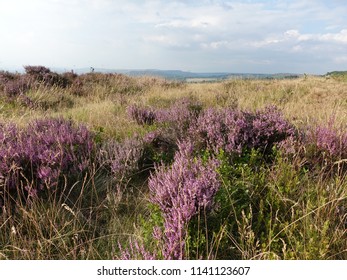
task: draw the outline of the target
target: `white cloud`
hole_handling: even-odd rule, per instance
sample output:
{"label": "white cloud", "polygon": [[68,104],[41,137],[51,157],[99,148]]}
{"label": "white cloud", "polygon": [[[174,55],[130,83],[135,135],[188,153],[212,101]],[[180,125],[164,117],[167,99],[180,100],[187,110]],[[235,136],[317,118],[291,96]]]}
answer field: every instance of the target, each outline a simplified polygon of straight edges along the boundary
{"label": "white cloud", "polygon": [[149,42],[163,45],[163,46],[179,48],[188,48],[190,45],[187,43],[181,42],[176,38],[173,36],[159,35],[156,35],[152,36],[147,36],[143,37],[143,39],[145,42]]}
{"label": "white cloud", "polygon": [[269,36],[262,40],[258,41],[251,42],[250,45],[256,48],[262,48],[277,45],[287,46],[293,50],[298,51],[303,50],[302,44],[313,45],[318,46],[321,44],[332,44],[343,45],[347,43],[347,30],[344,29],[339,32],[335,33],[318,33],[320,34],[306,33],[302,34],[297,30],[288,30],[281,34]]}
{"label": "white cloud", "polygon": [[335,63],[339,64],[343,64],[347,63],[347,56],[338,56],[334,58]]}
{"label": "white cloud", "polygon": [[338,33],[330,33],[319,35],[318,38],[320,41],[333,42],[342,43],[346,44],[347,42],[347,29],[343,29]]}
{"label": "white cloud", "polygon": [[155,27],[160,28],[176,28],[201,29],[217,27],[217,29],[220,25],[220,21],[218,17],[214,16],[200,16],[190,19],[175,19],[161,23],[155,25]]}
{"label": "white cloud", "polygon": [[[136,67],[135,56],[139,66],[156,61],[163,68],[168,68],[172,65],[187,69],[192,69],[191,65],[208,70],[213,67],[217,70],[225,71],[229,68],[249,66],[249,71],[256,70],[271,71],[273,64],[309,72],[307,60],[326,65],[341,65],[344,60],[347,41],[347,2],[340,0],[319,0],[315,1],[307,0],[246,1],[236,0],[194,0],[190,1],[152,0],[143,1],[135,0],[124,1],[118,0],[0,0],[0,36],[2,43],[0,47],[4,57],[17,62],[26,57],[31,61],[50,59],[47,63],[82,64],[91,61],[105,61],[112,67],[125,67],[132,62],[131,67]],[[18,56],[24,45],[26,51]]]}

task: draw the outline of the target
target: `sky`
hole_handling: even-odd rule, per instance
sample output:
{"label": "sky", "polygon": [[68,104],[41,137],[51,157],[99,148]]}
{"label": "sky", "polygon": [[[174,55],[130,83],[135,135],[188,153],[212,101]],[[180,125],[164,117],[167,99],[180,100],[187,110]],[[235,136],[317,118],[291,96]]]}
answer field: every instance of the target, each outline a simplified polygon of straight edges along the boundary
{"label": "sky", "polygon": [[74,69],[88,67],[114,69],[147,69],[180,70],[198,72],[267,73],[299,73],[322,74],[336,70],[347,70],[347,0],[243,0],[193,0],[189,1],[151,0],[146,1],[128,0],[0,0],[0,68],[5,70],[22,69],[24,65],[42,65],[52,68]]}

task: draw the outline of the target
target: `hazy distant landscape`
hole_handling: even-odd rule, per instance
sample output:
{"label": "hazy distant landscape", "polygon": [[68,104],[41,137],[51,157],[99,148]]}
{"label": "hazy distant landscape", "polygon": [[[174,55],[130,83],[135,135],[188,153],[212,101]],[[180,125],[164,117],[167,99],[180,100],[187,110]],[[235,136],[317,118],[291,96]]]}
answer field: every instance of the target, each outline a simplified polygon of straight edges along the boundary
{"label": "hazy distant landscape", "polygon": [[[213,81],[229,79],[233,78],[240,79],[270,79],[293,78],[299,78],[302,74],[281,73],[275,74],[267,74],[245,73],[200,73],[190,72],[178,70],[158,70],[154,69],[148,70],[125,70],[103,69],[93,68],[94,72],[105,73],[118,73],[128,75],[133,77],[144,76],[148,76],[161,77],[166,79],[182,81]],[[75,72],[81,74],[90,72],[90,68],[76,69]]]}
{"label": "hazy distant landscape", "polygon": [[[284,79],[299,78],[305,74],[289,73],[277,73],[273,74],[255,73],[240,73],[218,72],[216,73],[194,72],[178,70],[169,70],[147,69],[114,69],[96,68],[90,67],[88,68],[69,69],[67,68],[52,68],[52,71],[59,73],[69,72],[73,72],[77,74],[85,74],[93,72],[95,73],[112,74],[123,74],[132,77],[139,77],[144,76],[159,77],[171,80],[184,81],[191,82],[200,81],[219,81],[229,79]],[[24,69],[19,69],[11,71],[14,72],[23,73]]]}
{"label": "hazy distant landscape", "polygon": [[[69,0],[0,0],[0,260],[245,260],[239,268],[233,262],[211,263],[206,268],[188,261],[191,270],[178,266],[185,273],[198,276],[218,276],[222,265],[231,276],[246,276],[245,265],[251,267],[250,277],[277,279],[287,274],[293,277],[309,274],[315,279],[343,277],[346,262],[327,262],[332,259],[347,261],[347,1],[305,0],[210,0],[206,1],[154,0]],[[115,275],[116,268],[105,269],[109,263],[66,262],[57,264],[0,262],[1,278],[35,278],[55,276],[64,279]],[[325,260],[311,263],[295,262],[274,263],[267,269],[247,260]],[[180,272],[165,262],[154,262],[150,267],[165,265],[162,276]],[[139,265],[138,271],[151,275],[142,263],[130,262],[124,268]]]}
{"label": "hazy distant landscape", "polygon": [[[178,71],[160,73],[176,79],[164,79],[155,71],[134,72],[125,74],[98,73],[99,69],[83,74],[69,72],[57,73],[43,66],[26,66],[23,74],[0,71],[0,259],[289,259],[347,259],[347,194],[346,167],[347,150],[346,103],[347,81],[345,72],[331,72],[324,76],[297,75],[286,78],[280,76],[219,76],[215,74],[206,74],[202,77],[197,74]],[[217,81],[188,83],[182,79],[221,78]]]}

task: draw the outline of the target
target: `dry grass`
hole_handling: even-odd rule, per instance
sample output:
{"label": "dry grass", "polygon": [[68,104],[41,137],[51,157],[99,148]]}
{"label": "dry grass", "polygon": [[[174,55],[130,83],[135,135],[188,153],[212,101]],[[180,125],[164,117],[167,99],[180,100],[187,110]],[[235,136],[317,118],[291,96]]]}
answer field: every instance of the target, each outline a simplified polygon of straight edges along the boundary
{"label": "dry grass", "polygon": [[336,125],[344,126],[347,119],[347,104],[346,99],[347,83],[321,77],[311,77],[288,80],[234,80],[211,83],[193,83],[172,85],[164,80],[148,77],[142,77],[131,80],[132,85],[128,88],[123,84],[129,81],[120,81],[116,79],[108,80],[108,84],[96,83],[91,83],[85,90],[84,96],[76,96],[65,90],[54,88],[48,89],[42,88],[32,92],[27,95],[34,100],[34,109],[24,107],[14,103],[10,104],[4,101],[0,102],[0,119],[5,122],[12,121],[18,123],[25,123],[35,118],[40,118],[51,115],[61,115],[88,124],[96,130],[103,126],[109,135],[123,138],[140,128],[128,122],[125,109],[129,105],[135,103],[150,106],[165,107],[181,97],[191,97],[197,99],[206,107],[237,107],[241,109],[254,111],[269,105],[275,105],[282,109],[287,118],[299,126],[304,126],[313,122],[325,123],[333,117]]}
{"label": "dry grass", "polygon": [[[85,124],[104,138],[123,139],[135,134],[143,134],[149,129],[138,125],[127,116],[126,107],[133,104],[157,107],[166,107],[182,97],[190,97],[201,102],[204,107],[230,107],[254,111],[270,105],[275,105],[282,110],[287,118],[298,127],[329,122],[331,118],[335,119],[334,124],[341,129],[346,129],[347,117],[347,82],[319,77],[308,77],[290,80],[234,80],[210,83],[173,83],[153,77],[130,78],[122,77],[85,76],[86,83],[81,94],[75,94],[70,89],[48,88],[41,87],[27,94],[34,103],[28,107],[19,100],[0,99],[0,123],[13,122],[23,126],[34,119],[62,116]],[[141,226],[151,213],[147,206],[146,180],[122,184],[123,190],[110,178],[92,169],[87,180],[75,184],[81,189],[80,194],[74,198],[52,194],[48,200],[37,200],[30,206],[19,203],[16,211],[12,212],[9,206],[5,207],[0,214],[0,259],[112,259],[118,251],[117,241],[126,243],[130,236],[137,236],[141,241],[144,230]],[[239,252],[240,256],[245,259],[310,259],[314,258],[329,259],[347,258],[346,226],[332,219],[338,214],[345,215],[340,204],[346,205],[347,193],[346,177],[341,175],[328,181],[321,177],[299,182],[295,187],[305,198],[293,202],[288,194],[280,194],[277,200],[284,204],[291,203],[292,222],[285,225],[268,225],[275,230],[281,228],[280,233],[267,236],[267,241],[260,245],[251,229],[253,221],[253,215],[244,213],[238,218],[237,225],[242,242],[238,241],[224,228],[220,228],[210,248],[219,248],[219,239],[227,238]],[[280,193],[277,189],[282,176],[291,181],[291,175],[285,174],[284,168],[280,169],[267,187],[276,195]],[[281,256],[273,253],[272,247],[275,242],[279,246],[279,236],[284,236],[292,242],[281,245]],[[206,254],[212,258],[219,257],[212,249]],[[342,216],[339,222],[346,221],[346,217]],[[277,213],[269,213],[276,218]],[[329,251],[335,252],[332,256]]]}

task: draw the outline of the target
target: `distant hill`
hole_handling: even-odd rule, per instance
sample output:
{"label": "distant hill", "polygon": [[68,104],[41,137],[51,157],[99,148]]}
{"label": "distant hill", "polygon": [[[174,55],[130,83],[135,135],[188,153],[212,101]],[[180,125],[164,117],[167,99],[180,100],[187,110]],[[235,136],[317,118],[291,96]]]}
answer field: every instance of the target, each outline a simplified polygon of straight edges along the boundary
{"label": "distant hill", "polygon": [[[194,82],[195,81],[205,81],[220,80],[236,78],[247,79],[276,79],[297,78],[301,76],[301,74],[284,73],[270,74],[246,73],[239,73],[217,72],[208,72],[202,73],[192,72],[177,70],[169,70],[147,69],[133,70],[117,69],[113,69],[95,68],[93,72],[108,73],[118,73],[127,75],[132,76],[153,76],[162,77],[168,79]],[[77,69],[74,71],[79,74],[91,72],[91,68],[83,68]]]}
{"label": "distant hill", "polygon": [[[206,72],[202,73],[185,71],[179,70],[169,70],[147,69],[116,69],[98,68],[94,68],[94,72],[103,73],[115,73],[124,74],[130,76],[153,76],[162,77],[166,79],[183,81],[194,82],[212,81],[230,79],[292,79],[297,78],[303,76],[302,74],[288,73],[265,74],[259,73],[241,73],[219,72]],[[88,73],[92,72],[92,68],[81,68],[75,69],[63,68],[51,67],[50,69],[55,72],[61,73],[66,72],[73,70],[75,73],[80,74]],[[347,78],[347,71],[335,71],[325,74],[328,75],[332,75],[336,76],[341,75],[344,73]],[[5,69],[13,72],[24,73],[24,69]]]}
{"label": "distant hill", "polygon": [[324,76],[329,77],[331,77],[340,81],[346,81],[347,83],[347,71],[331,71],[333,72],[329,72]]}
{"label": "distant hill", "polygon": [[329,72],[325,75],[331,75],[329,76],[338,75],[347,75],[347,71],[331,71],[333,72]]}

